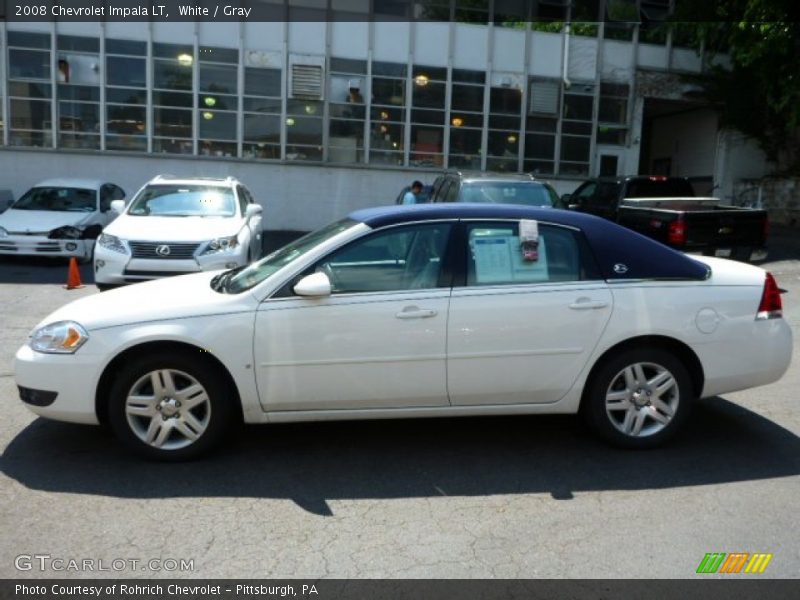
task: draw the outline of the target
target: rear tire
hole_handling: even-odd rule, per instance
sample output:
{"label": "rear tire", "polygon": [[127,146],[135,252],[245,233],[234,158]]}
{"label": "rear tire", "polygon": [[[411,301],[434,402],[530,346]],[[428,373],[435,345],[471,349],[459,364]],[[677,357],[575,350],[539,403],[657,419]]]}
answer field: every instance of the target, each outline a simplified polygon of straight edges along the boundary
{"label": "rear tire", "polygon": [[219,367],[198,350],[197,355],[160,352],[134,360],[123,368],[112,387],[108,401],[109,421],[115,434],[129,449],[146,458],[164,461],[177,461],[193,459],[207,452],[220,443],[235,419],[234,399],[228,391],[224,377],[219,372]]}
{"label": "rear tire", "polygon": [[657,447],[675,435],[680,429],[688,416],[694,397],[694,392],[689,374],[683,363],[671,353],[659,348],[644,348],[627,350],[605,361],[596,372],[589,383],[582,404],[581,410],[589,426],[603,439],[617,447],[640,449]]}

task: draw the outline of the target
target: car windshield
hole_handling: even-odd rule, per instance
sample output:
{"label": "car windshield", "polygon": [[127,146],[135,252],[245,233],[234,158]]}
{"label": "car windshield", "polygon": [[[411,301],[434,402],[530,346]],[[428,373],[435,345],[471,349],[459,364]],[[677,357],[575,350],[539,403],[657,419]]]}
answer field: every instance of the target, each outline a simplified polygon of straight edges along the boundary
{"label": "car windshield", "polygon": [[203,185],[147,185],[132,202],[128,212],[132,216],[150,216],[183,217],[195,216],[206,217],[233,217],[236,213],[236,204],[232,189],[226,187]]}
{"label": "car windshield", "polygon": [[555,195],[546,185],[536,182],[475,182],[464,185],[459,201],[464,202],[513,204],[530,206],[549,207],[553,206],[555,201]]}
{"label": "car windshield", "polygon": [[235,269],[224,273],[218,276],[211,282],[214,289],[227,293],[240,293],[249,289],[264,281],[283,267],[301,257],[320,244],[354,226],[359,225],[358,221],[347,218],[331,224],[321,229],[306,235],[273,252],[262,259],[242,269]]}
{"label": "car windshield", "polygon": [[53,211],[70,212],[92,212],[97,210],[96,197],[96,190],[66,187],[34,187],[24,194],[12,207],[17,210]]}

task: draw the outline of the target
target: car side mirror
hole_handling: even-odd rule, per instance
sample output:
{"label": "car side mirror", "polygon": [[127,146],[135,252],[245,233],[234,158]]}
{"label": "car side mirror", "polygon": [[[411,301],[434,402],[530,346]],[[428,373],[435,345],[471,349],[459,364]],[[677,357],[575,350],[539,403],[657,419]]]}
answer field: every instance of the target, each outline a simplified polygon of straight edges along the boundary
{"label": "car side mirror", "polygon": [[125,200],[113,200],[110,204],[110,210],[116,214],[119,215],[123,213],[125,208]]}
{"label": "car side mirror", "polygon": [[245,217],[248,218],[258,215],[262,214],[263,210],[262,206],[258,204],[247,204],[245,211]]}
{"label": "car side mirror", "polygon": [[297,295],[307,297],[320,297],[329,296],[332,291],[330,280],[325,273],[317,272],[304,277],[294,286],[293,290]]}

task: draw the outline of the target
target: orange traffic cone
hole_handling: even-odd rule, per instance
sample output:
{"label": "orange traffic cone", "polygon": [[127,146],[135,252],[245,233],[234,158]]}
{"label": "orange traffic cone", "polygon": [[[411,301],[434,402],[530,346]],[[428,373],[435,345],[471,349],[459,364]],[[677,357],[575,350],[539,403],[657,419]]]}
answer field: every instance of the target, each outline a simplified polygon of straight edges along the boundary
{"label": "orange traffic cone", "polygon": [[68,276],[66,287],[67,290],[76,289],[84,287],[81,281],[80,275],[76,258],[72,257],[70,258]]}

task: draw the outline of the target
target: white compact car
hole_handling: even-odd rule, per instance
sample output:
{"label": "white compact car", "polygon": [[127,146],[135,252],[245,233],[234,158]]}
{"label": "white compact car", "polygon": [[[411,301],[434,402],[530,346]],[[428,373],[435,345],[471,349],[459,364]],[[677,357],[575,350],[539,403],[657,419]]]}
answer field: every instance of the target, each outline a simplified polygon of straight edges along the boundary
{"label": "white compact car", "polygon": [[87,297],[67,305],[44,319],[16,355],[15,376],[22,401],[38,415],[78,423],[108,423],[127,445],[149,457],[176,460],[195,456],[217,443],[234,420],[261,423],[319,420],[582,412],[597,433],[618,446],[648,448],[666,441],[686,422],[695,399],[767,384],[780,378],[790,365],[792,334],[782,315],[780,292],[773,277],[760,268],[722,259],[689,257],[613,223],[581,213],[507,205],[429,204],[365,210],[306,236],[244,268],[165,279]]}
{"label": "white compact car", "polygon": [[136,195],[126,208],[123,203],[113,203],[112,209],[122,213],[99,237],[94,259],[95,282],[100,289],[173,275],[232,268],[245,265],[261,256],[262,207],[256,203],[247,188],[234,178],[217,179],[207,178],[178,179],[159,175],[146,184]]}
{"label": "white compact car", "polygon": [[8,209],[0,215],[0,255],[67,257],[74,257],[83,263],[91,260],[95,241],[103,228],[118,215],[110,209],[112,201],[120,201],[125,198],[125,192],[115,184],[99,180],[85,179],[50,179],[37,184],[29,190]]}

